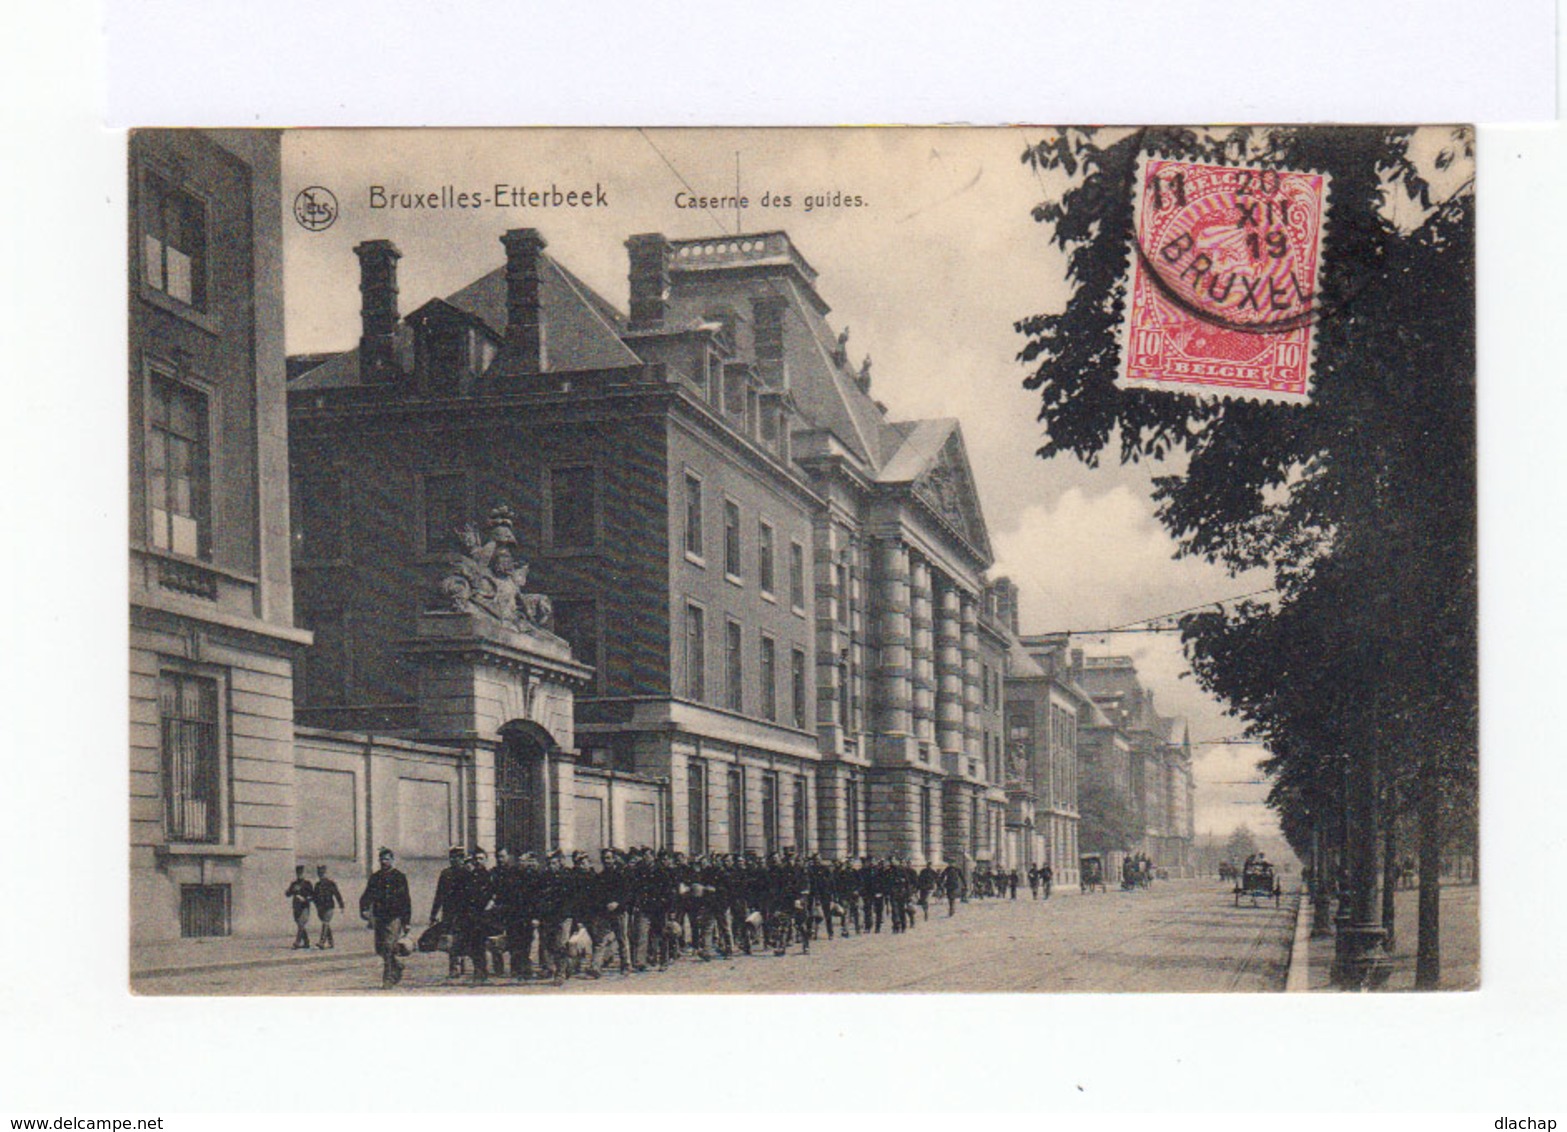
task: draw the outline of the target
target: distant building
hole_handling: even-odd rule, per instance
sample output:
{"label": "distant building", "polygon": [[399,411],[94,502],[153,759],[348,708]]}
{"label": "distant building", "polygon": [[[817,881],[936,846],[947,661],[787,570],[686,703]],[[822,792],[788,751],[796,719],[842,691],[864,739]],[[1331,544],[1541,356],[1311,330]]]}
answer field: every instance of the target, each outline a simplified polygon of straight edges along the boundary
{"label": "distant building", "polygon": [[295,657],[310,635],[294,627],[288,517],[279,150],[278,135],[267,131],[143,130],[129,144],[130,838],[131,935],[134,942],[277,928],[278,899],[294,872],[293,670]]}
{"label": "distant building", "polygon": [[1144,686],[1130,657],[1085,657],[1082,648],[1073,648],[1068,634],[1056,633],[1021,637],[1021,649],[1081,695],[1077,707],[1079,751],[1083,789],[1103,799],[1106,813],[1117,816],[1123,807],[1129,820],[1125,837],[1109,837],[1098,816],[1084,822],[1083,852],[1101,853],[1108,864],[1118,863],[1120,851],[1143,853],[1172,876],[1194,875],[1194,786],[1189,730],[1183,720],[1160,716],[1154,708],[1154,692]]}
{"label": "distant building", "polygon": [[[1006,862],[1008,851],[1003,705],[1009,635],[984,598],[991,545],[956,420],[893,421],[871,395],[870,362],[850,363],[846,332],[832,331],[814,270],[783,232],[675,242],[653,233],[629,239],[629,304],[625,314],[578,279],[531,228],[503,235],[504,263],[405,315],[398,306],[398,248],[381,239],[358,246],[362,321],[357,349],[300,361],[289,390],[296,580],[301,622],[316,633],[299,691],[302,770],[361,776],[301,800],[303,827],[325,831],[350,824],[372,788],[395,813],[420,870],[444,836],[523,848],[654,844],[693,852],[798,849],[832,857],[897,854],[916,861]],[[498,701],[483,726],[459,734],[432,729],[428,671],[414,637],[459,528],[494,526],[498,506],[529,570],[527,587],[551,598],[553,628],[587,670],[571,719],[518,736]],[[382,772],[355,767],[352,735],[403,745]]]}

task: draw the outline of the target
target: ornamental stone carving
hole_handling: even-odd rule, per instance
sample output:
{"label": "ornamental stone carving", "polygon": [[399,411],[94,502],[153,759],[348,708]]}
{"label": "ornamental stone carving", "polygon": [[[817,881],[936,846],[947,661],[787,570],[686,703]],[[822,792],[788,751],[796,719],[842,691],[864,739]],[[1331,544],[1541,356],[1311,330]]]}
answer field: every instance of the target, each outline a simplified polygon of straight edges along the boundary
{"label": "ornamental stone carving", "polygon": [[456,532],[462,552],[452,555],[439,586],[442,609],[487,617],[507,628],[522,633],[552,630],[552,606],[547,596],[525,592],[529,565],[520,557],[514,530],[514,513],[504,504],[491,509],[482,537],[471,523]]}

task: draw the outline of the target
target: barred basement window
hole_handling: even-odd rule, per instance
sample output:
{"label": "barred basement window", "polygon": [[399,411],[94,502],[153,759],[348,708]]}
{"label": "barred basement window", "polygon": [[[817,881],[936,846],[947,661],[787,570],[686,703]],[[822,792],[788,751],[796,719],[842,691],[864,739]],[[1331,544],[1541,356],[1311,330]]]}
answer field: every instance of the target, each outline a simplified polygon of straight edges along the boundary
{"label": "barred basement window", "polygon": [[181,934],[182,938],[225,937],[231,935],[231,887],[225,884],[213,885],[184,884],[180,886],[180,916]]}
{"label": "barred basement window", "polygon": [[175,672],[164,672],[159,679],[163,786],[166,836],[170,842],[214,843],[220,840],[222,832],[222,800],[218,719],[218,689],[216,680]]}

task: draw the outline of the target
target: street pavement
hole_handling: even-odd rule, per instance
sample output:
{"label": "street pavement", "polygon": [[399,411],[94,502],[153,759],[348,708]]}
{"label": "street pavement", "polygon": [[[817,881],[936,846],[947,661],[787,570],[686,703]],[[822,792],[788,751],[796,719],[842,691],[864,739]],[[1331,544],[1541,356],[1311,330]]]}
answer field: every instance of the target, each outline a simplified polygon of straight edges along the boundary
{"label": "street pavement", "polygon": [[806,956],[795,945],[784,958],[768,953],[706,962],[687,956],[664,972],[573,979],[563,986],[493,980],[481,989],[445,979],[445,954],[411,956],[403,986],[389,993],[379,989],[379,959],[362,951],[368,934],[345,924],[338,934],[344,955],[313,955],[309,962],[253,962],[240,966],[134,975],[131,984],[136,993],[159,995],[495,994],[886,992],[1267,992],[1283,990],[1298,899],[1286,894],[1281,906],[1235,907],[1227,884],[1208,879],[1159,882],[1147,891],[1057,895],[1048,901],[1032,901],[1023,889],[1017,901],[986,899],[959,905],[955,918],[933,903],[929,921],[903,936],[884,932],[830,941],[820,937]]}

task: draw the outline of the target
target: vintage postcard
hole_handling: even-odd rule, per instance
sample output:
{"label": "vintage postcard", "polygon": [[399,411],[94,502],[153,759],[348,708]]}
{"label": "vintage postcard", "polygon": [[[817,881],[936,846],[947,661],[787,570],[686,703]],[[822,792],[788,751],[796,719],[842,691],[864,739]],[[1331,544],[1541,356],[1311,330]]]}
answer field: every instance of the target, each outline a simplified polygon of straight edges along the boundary
{"label": "vintage postcard", "polygon": [[134,131],[129,141],[130,980],[138,994],[328,995],[843,992],[1249,992],[1474,988],[1479,970],[1474,141],[1467,126],[1099,128]]}

